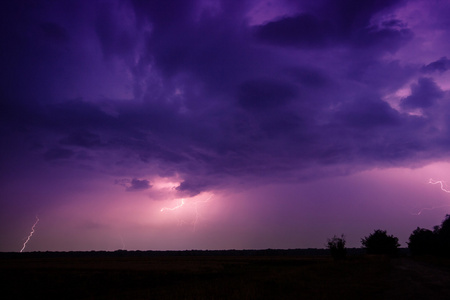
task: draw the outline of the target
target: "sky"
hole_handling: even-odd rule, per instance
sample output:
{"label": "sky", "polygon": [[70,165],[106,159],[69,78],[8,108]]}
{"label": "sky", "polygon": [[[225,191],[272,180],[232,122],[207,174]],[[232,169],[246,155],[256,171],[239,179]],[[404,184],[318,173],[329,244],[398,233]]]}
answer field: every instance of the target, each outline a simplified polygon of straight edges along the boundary
{"label": "sky", "polygon": [[450,194],[445,183],[450,181],[450,2],[445,0],[245,0],[241,1],[197,0],[145,1],[141,0],[49,1],[3,1],[0,8],[0,140],[0,251],[29,251],[249,249],[324,248],[328,238],[344,234],[348,247],[361,247],[361,239],[378,228],[396,236],[404,248],[413,229],[438,226],[450,211]]}

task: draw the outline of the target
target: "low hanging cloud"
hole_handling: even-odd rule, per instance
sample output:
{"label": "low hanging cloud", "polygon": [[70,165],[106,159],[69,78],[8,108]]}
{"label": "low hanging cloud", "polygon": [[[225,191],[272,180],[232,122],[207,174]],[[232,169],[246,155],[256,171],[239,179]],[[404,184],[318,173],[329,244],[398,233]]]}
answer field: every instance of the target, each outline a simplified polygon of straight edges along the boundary
{"label": "low hanging cloud", "polygon": [[431,78],[423,77],[418,79],[418,82],[411,85],[411,95],[405,98],[403,98],[401,103],[402,107],[415,109],[416,108],[428,108],[434,105],[438,99],[441,99],[445,94],[435,82]]}
{"label": "low hanging cloud", "polygon": [[450,69],[450,59],[444,56],[438,60],[425,65],[421,68],[421,71],[424,73],[431,73],[436,72],[443,73]]}
{"label": "low hanging cloud", "polygon": [[115,183],[124,187],[125,187],[126,191],[130,192],[135,191],[140,191],[150,189],[152,186],[148,180],[144,179],[135,179],[137,178],[129,179],[125,178],[125,179],[116,180]]}

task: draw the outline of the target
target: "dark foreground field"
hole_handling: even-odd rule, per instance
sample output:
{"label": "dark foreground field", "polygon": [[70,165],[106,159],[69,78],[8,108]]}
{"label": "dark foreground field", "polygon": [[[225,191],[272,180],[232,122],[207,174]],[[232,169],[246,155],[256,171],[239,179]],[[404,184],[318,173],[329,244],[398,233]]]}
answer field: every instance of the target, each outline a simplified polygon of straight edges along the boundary
{"label": "dark foreground field", "polygon": [[5,299],[450,299],[450,261],[426,259],[393,258],[359,255],[350,256],[348,260],[335,262],[326,255],[309,255],[292,253],[262,252],[190,252],[150,253],[116,252],[110,253],[85,252],[81,253],[0,253],[0,270],[2,286],[2,295],[9,295]]}

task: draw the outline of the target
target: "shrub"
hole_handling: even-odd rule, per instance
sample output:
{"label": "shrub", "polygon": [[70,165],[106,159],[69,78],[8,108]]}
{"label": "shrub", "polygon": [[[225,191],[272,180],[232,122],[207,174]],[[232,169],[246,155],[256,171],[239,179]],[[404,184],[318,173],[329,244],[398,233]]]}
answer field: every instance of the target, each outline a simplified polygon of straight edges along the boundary
{"label": "shrub", "polygon": [[427,229],[419,228],[413,231],[409,238],[408,248],[413,255],[417,255],[430,254],[435,255],[450,256],[450,215],[447,215],[440,226],[434,226],[433,231]]}
{"label": "shrub", "polygon": [[438,254],[445,256],[450,256],[450,215],[447,214],[445,218],[442,222],[441,226],[436,226],[434,232],[436,236],[437,242],[437,246]]}
{"label": "shrub", "polygon": [[342,233],[341,237],[334,236],[333,238],[327,240],[327,248],[330,249],[330,252],[332,256],[335,260],[339,260],[347,258],[346,257],[347,252],[345,246],[346,243],[344,235]]}
{"label": "shrub", "polygon": [[409,238],[408,247],[412,255],[420,255],[431,254],[435,253],[437,240],[435,234],[430,230],[418,227],[417,229],[413,231]]}
{"label": "shrub", "polygon": [[376,230],[371,234],[367,237],[364,237],[361,241],[363,246],[366,250],[368,254],[382,254],[393,255],[397,254],[397,250],[400,245],[398,242],[398,238],[391,235],[387,235],[386,231],[380,230]]}

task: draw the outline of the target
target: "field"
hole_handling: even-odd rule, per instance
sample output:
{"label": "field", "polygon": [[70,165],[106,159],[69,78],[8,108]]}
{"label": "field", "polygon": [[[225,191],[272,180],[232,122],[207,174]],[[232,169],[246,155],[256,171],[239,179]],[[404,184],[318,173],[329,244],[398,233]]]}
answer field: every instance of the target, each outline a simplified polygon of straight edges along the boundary
{"label": "field", "polygon": [[190,299],[450,299],[450,264],[448,260],[426,259],[417,260],[408,257],[390,258],[381,256],[351,255],[346,261],[333,261],[328,255],[308,255],[303,253],[268,251],[205,252],[199,251],[165,252],[122,252],[40,253],[0,253],[0,267],[3,295],[10,295],[6,299]]}

